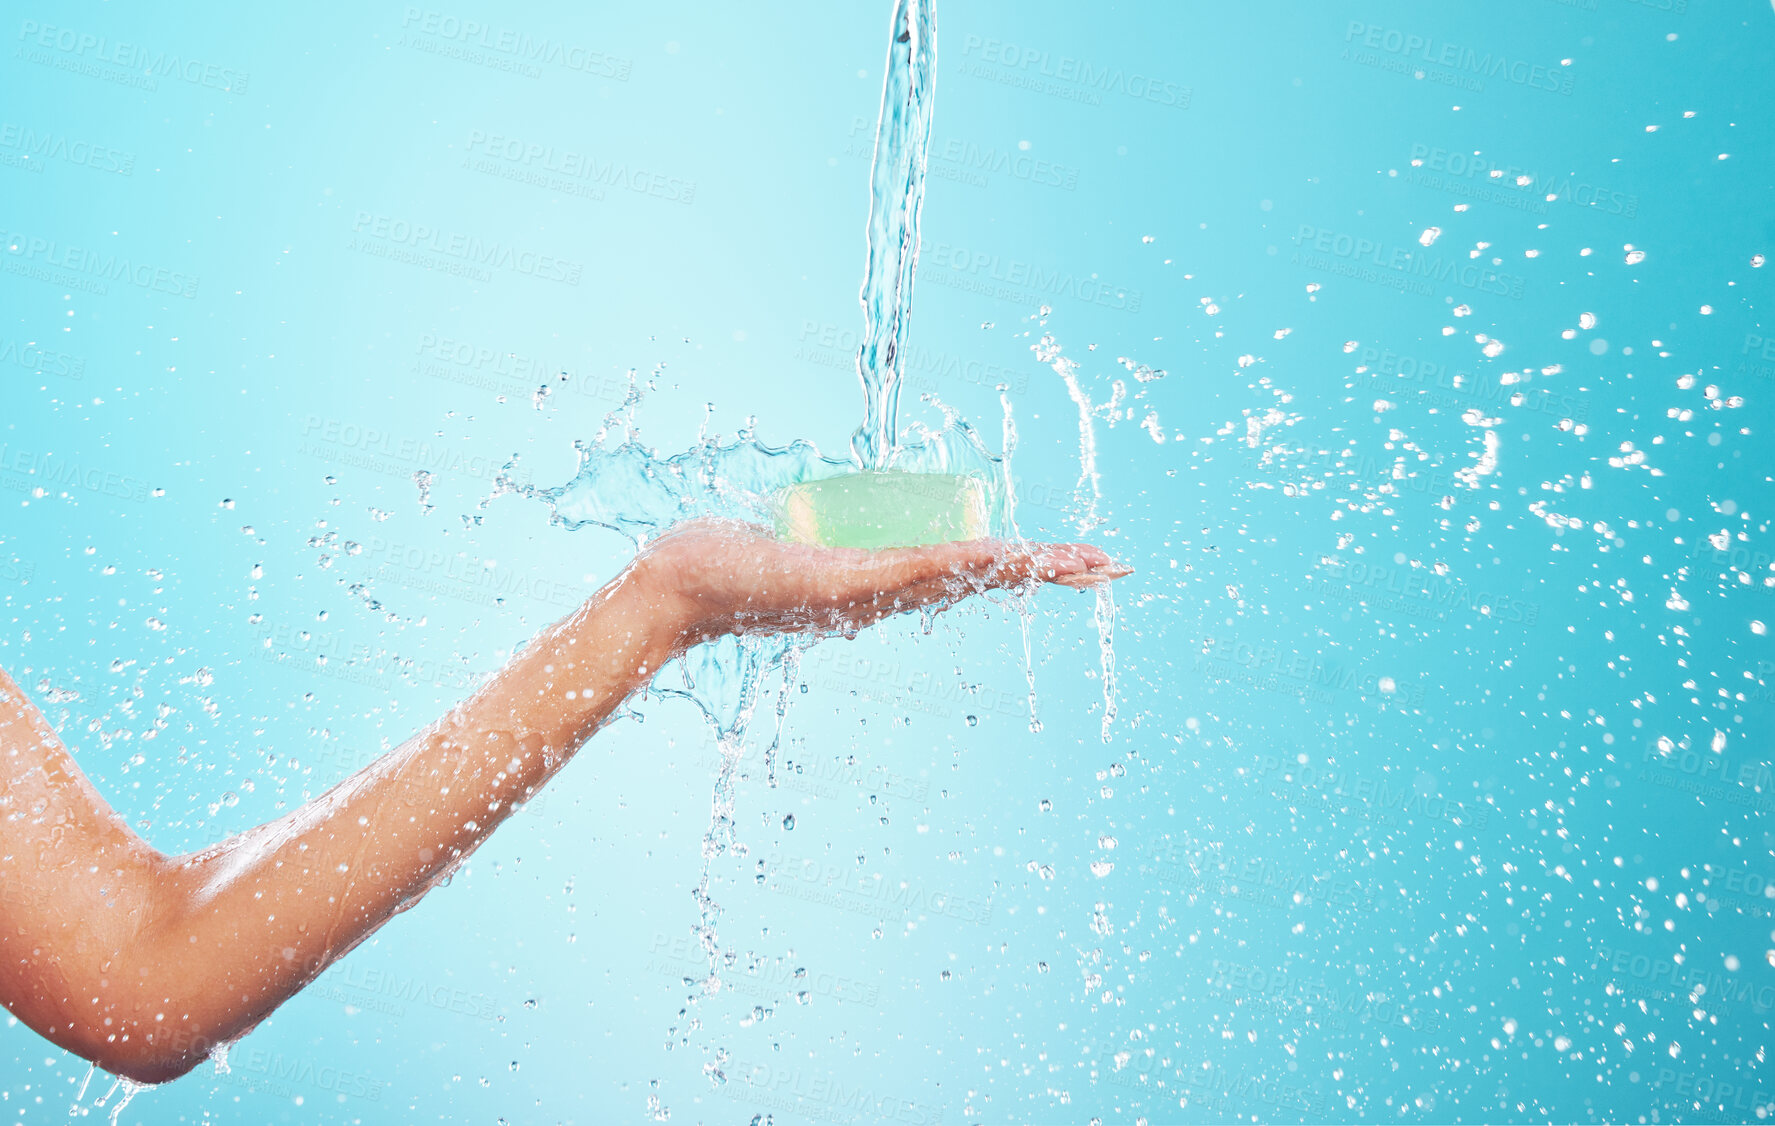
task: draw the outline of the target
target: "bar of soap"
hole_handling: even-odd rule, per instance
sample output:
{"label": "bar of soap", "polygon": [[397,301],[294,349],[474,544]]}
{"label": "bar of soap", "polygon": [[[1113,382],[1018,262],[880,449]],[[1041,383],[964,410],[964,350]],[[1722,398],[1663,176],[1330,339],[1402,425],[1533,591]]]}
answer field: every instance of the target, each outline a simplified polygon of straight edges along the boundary
{"label": "bar of soap", "polygon": [[775,501],[776,531],[780,538],[809,545],[877,550],[982,538],[988,534],[988,503],[985,482],[976,476],[892,471],[863,472],[795,485],[779,491]]}

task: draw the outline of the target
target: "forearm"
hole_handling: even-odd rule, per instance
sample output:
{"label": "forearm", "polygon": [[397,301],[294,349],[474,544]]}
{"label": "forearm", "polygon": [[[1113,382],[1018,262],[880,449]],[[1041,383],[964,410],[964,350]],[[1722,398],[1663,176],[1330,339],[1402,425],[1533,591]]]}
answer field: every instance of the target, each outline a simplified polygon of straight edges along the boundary
{"label": "forearm", "polygon": [[160,873],[142,949],[173,954],[136,999],[141,1012],[192,999],[143,1036],[177,1062],[202,1054],[208,1044],[238,1036],[419,896],[465,857],[546,781],[677,648],[677,637],[630,574],[538,637],[469,699],[417,736],[306,807],[208,851],[165,863]]}

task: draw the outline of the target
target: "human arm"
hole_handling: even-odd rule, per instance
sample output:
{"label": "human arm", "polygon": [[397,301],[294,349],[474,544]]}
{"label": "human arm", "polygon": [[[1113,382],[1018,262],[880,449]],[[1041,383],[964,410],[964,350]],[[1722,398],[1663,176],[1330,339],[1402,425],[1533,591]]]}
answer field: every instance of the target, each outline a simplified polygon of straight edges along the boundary
{"label": "human arm", "polygon": [[0,670],[0,1001],[42,1035],[120,1075],[148,1083],[171,1079],[194,1067],[213,1047],[241,1036],[389,918],[413,903],[470,853],[670,659],[700,641],[735,631],[827,631],[864,626],[899,610],[943,606],[976,591],[1046,580],[1078,585],[1122,574],[1096,548],[1015,546],[985,541],[873,553],[784,545],[741,525],[700,522],[663,537],[581,607],[541,633],[469,698],[394,750],[304,807],[199,853],[167,858],[138,837],[85,779],[45,718]]}

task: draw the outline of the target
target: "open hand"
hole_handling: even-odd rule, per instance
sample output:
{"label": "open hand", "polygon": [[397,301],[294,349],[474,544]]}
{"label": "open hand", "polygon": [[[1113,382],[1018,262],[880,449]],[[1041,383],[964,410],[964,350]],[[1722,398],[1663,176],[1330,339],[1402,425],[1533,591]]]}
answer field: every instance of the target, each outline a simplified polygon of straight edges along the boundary
{"label": "open hand", "polygon": [[943,607],[985,590],[1054,582],[1076,587],[1098,585],[1132,572],[1089,544],[1037,544],[979,540],[876,551],[811,546],[780,541],[761,528],[740,522],[705,519],[689,522],[654,541],[635,561],[636,577],[677,624],[686,645],[735,632],[819,632],[862,628],[896,612]]}

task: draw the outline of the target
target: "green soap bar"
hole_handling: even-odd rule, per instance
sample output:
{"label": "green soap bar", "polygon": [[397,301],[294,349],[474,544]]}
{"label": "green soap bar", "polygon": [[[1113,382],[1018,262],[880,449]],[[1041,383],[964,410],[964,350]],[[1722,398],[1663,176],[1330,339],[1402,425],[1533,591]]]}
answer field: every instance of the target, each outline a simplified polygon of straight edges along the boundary
{"label": "green soap bar", "polygon": [[988,508],[985,481],[975,476],[891,471],[868,471],[795,485],[779,491],[775,503],[776,529],[780,538],[811,545],[875,550],[981,538],[988,534]]}

